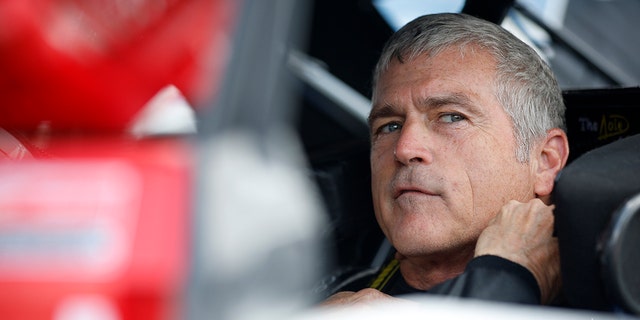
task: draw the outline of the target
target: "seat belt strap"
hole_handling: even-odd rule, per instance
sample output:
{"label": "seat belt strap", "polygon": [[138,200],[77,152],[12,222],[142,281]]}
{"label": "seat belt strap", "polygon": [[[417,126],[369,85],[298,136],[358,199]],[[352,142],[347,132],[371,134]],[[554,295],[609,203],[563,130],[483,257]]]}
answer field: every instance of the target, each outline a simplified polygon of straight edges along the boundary
{"label": "seat belt strap", "polygon": [[381,291],[387,284],[391,278],[395,275],[399,268],[399,261],[396,259],[392,259],[381,271],[372,282],[369,287]]}

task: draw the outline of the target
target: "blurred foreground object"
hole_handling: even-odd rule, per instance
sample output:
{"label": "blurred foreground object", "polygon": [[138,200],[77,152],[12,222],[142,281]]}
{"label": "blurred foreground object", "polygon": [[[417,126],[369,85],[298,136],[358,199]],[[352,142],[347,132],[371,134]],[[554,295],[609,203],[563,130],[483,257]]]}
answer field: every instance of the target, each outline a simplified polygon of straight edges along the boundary
{"label": "blurred foreground object", "polygon": [[198,177],[193,243],[194,262],[189,284],[189,319],[277,320],[290,318],[315,302],[312,289],[325,270],[325,255],[321,250],[325,213],[311,176],[302,146],[294,128],[294,121],[300,89],[286,63],[290,52],[303,45],[306,27],[308,1],[290,0],[247,0],[242,3],[238,26],[234,35],[231,59],[214,106],[202,120],[199,128],[197,165]]}
{"label": "blurred foreground object", "polygon": [[604,320],[637,320],[638,318],[629,315],[560,308],[546,308],[535,306],[507,303],[490,302],[471,299],[463,299],[431,295],[418,295],[406,295],[406,301],[398,302],[387,302],[358,307],[332,308],[321,308],[295,318],[295,320],[347,320],[356,319],[379,320],[393,319],[414,320],[432,319],[499,320],[531,320],[548,319],[571,320],[597,319]]}
{"label": "blurred foreground object", "polygon": [[189,149],[182,142],[167,140],[135,143],[105,138],[91,141],[58,141],[49,149],[57,158],[0,162],[0,283],[0,313],[4,319],[88,319],[78,316],[86,313],[92,319],[159,319],[174,318],[181,309],[181,296],[188,260],[187,236],[189,219],[190,170]]}
{"label": "blurred foreground object", "polygon": [[80,130],[94,132],[122,130],[141,107],[162,88],[171,84],[176,86],[195,107],[208,104],[214,92],[220,70],[224,65],[226,33],[231,22],[231,7],[227,0],[152,0],[136,1],[26,0],[22,1],[1,1],[0,7],[0,94],[2,101],[0,108],[0,127],[32,130],[44,121],[55,131]]}
{"label": "blurred foreground object", "polygon": [[0,195],[0,318],[5,319],[46,319],[65,320],[88,319],[184,319],[185,288],[190,258],[189,232],[191,227],[194,149],[189,141],[195,131],[194,112],[210,105],[217,92],[219,76],[226,62],[230,29],[234,21],[233,3],[225,0],[144,0],[140,1],[27,0],[0,2]]}

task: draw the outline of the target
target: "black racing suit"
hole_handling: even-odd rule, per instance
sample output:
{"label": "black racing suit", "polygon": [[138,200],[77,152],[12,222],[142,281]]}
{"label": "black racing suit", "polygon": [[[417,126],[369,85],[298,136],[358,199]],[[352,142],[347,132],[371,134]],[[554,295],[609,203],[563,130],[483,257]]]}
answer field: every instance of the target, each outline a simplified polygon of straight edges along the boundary
{"label": "black racing suit", "polygon": [[351,277],[346,284],[341,285],[338,291],[356,291],[368,287],[374,288],[392,296],[421,293],[480,299],[492,301],[540,305],[540,290],[536,280],[529,270],[518,264],[497,256],[485,255],[473,259],[467,266],[464,272],[458,276],[448,280],[428,290],[418,290],[408,285],[399,271],[397,260],[393,259],[380,269],[376,274],[359,277]]}

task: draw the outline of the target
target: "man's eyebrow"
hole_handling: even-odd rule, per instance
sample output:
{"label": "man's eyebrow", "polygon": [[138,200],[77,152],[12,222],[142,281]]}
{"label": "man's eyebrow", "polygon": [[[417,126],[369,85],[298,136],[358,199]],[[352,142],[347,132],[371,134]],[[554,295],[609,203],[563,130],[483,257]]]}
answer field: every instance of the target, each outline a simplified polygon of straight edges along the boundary
{"label": "man's eyebrow", "polygon": [[390,117],[397,115],[398,113],[393,106],[392,106],[388,104],[384,104],[386,105],[378,106],[373,106],[371,111],[367,119],[367,120],[369,127],[371,127],[373,122],[374,121],[379,118]]}
{"label": "man's eyebrow", "polygon": [[431,96],[423,100],[421,104],[422,107],[431,108],[439,107],[448,105],[452,105],[473,106],[472,101],[466,94],[458,93],[453,93],[440,96]]}

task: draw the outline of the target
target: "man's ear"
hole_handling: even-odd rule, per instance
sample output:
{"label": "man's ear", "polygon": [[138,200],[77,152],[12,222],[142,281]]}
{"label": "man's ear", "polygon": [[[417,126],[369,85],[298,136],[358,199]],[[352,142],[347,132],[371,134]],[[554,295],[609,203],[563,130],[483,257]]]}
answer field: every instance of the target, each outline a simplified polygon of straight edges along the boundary
{"label": "man's ear", "polygon": [[569,152],[568,139],[565,132],[557,127],[548,131],[545,140],[541,141],[539,146],[535,155],[537,162],[535,177],[534,192],[539,197],[545,197],[551,194],[554,186],[554,182],[555,178],[560,171],[566,164]]}

